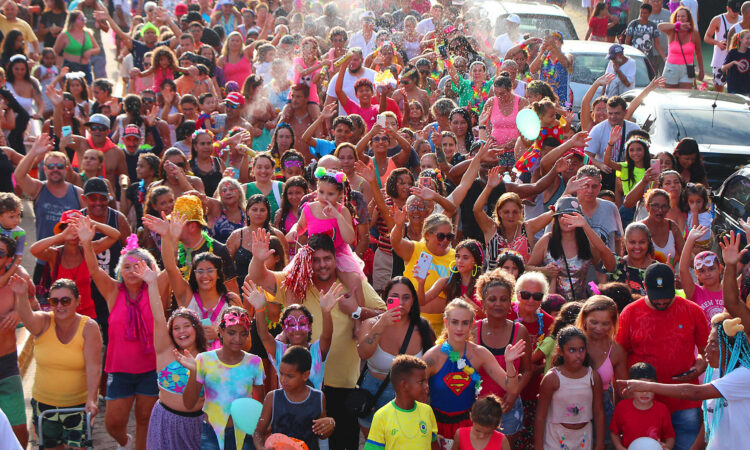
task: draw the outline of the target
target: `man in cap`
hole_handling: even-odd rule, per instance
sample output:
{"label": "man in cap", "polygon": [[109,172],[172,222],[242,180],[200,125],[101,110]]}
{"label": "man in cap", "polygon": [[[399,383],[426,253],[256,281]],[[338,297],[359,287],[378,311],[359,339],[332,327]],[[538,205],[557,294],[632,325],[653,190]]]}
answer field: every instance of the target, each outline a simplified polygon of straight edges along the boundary
{"label": "man in cap", "polygon": [[506,53],[512,48],[524,42],[524,38],[520,35],[519,30],[521,20],[519,16],[515,14],[509,14],[505,20],[505,28],[506,32],[498,36],[494,43],[493,48],[498,54],[500,58],[505,58]]}
{"label": "man in cap", "polygon": [[144,143],[139,126],[132,124],[125,126],[123,133],[122,140],[124,147],[124,154],[126,162],[128,180],[121,179],[121,185],[129,185],[129,180],[137,180],[136,168],[140,154],[151,153],[155,155],[161,155],[164,147],[160,134],[152,121],[146,124],[146,133],[150,133],[154,140],[155,145],[151,146]]}
{"label": "man in cap", "polygon": [[239,92],[231,92],[225,97],[226,114],[227,116],[225,128],[227,132],[233,128],[238,127],[249,130],[251,125],[242,115],[245,103],[245,97]]}
{"label": "man in cap", "polygon": [[[127,175],[128,171],[124,153],[109,137],[111,127],[109,118],[101,114],[92,114],[85,125],[88,129],[89,135],[88,139],[82,136],[70,134],[60,140],[60,148],[73,148],[75,152],[72,167],[78,167],[80,161],[82,161],[84,152],[89,149],[101,150],[104,155],[103,171],[105,176],[110,182],[112,186],[117,186],[119,177],[123,175]],[[55,108],[55,116],[57,116],[58,105]]]}
{"label": "man in cap", "polygon": [[[225,245],[209,236],[206,230],[207,226],[203,204],[196,191],[189,191],[192,193],[179,196],[174,204],[173,214],[178,214],[184,217],[186,222],[179,236],[181,252],[184,252],[184,259],[178,259],[178,266],[186,279],[192,267],[192,260],[194,256],[204,252],[211,252],[222,259],[222,270],[224,274],[225,284],[228,290],[239,295],[239,289],[235,267]],[[161,218],[146,215],[143,220],[146,227],[150,230],[163,236],[167,233],[169,223]]]}
{"label": "man in cap", "polygon": [[363,55],[366,56],[373,52],[376,48],[376,36],[374,32],[375,24],[375,14],[371,11],[365,11],[359,17],[362,24],[362,29],[351,37],[348,43],[349,48],[357,47],[362,49]]}
{"label": "man in cap", "polygon": [[[59,221],[64,211],[82,208],[82,189],[66,181],[65,176],[69,163],[67,155],[62,152],[49,151],[52,147],[49,135],[45,134],[38,138],[30,150],[19,163],[15,170],[14,175],[17,184],[25,194],[33,200],[36,223],[36,236],[37,240],[52,236],[54,227]],[[29,177],[29,172],[37,159],[43,157],[42,165],[46,180],[42,181]],[[34,272],[34,279],[37,284],[42,277],[45,263],[37,262]]]}
{"label": "man in cap", "polygon": [[610,73],[616,76],[606,87],[605,93],[609,97],[619,95],[635,87],[636,65],[634,60],[624,55],[624,47],[619,44],[612,44],[609,49],[608,58],[609,62],[605,73]]}
{"label": "man in cap", "polygon": [[[708,365],[701,353],[706,345],[710,329],[702,310],[697,304],[675,295],[675,276],[670,266],[657,262],[646,269],[644,282],[647,296],[626,306],[620,315],[617,340],[626,352],[628,368],[638,362],[647,362],[656,368],[658,383],[674,384],[687,383],[698,384],[698,379]],[[670,409],[672,422],[676,436],[675,449],[689,449],[695,440],[701,427],[700,402],[695,401],[657,396],[657,400],[661,401]],[[696,347],[699,353],[696,358]]]}

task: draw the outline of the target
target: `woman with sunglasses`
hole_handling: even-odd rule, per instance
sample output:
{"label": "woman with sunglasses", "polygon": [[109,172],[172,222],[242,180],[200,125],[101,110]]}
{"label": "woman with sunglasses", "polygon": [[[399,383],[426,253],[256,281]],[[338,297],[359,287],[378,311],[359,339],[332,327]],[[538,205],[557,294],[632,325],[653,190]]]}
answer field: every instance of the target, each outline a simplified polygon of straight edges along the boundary
{"label": "woman with sunglasses", "polygon": [[413,102],[418,102],[424,112],[429,110],[430,102],[429,94],[418,86],[420,77],[416,67],[408,63],[402,71],[399,81],[399,88],[392,94],[392,99],[398,103],[404,117],[409,117],[409,105]]}
{"label": "woman with sunglasses", "polygon": [[645,219],[641,221],[649,230],[651,234],[651,238],[654,248],[654,256],[657,261],[666,263],[673,267],[678,264],[683,250],[684,243],[682,230],[676,222],[667,216],[671,209],[671,195],[662,189],[653,189],[646,193],[644,201],[648,215]]}
{"label": "woman with sunglasses", "polygon": [[199,192],[204,192],[204,187],[203,182],[200,178],[193,176],[190,170],[187,157],[183,154],[181,150],[174,148],[170,148],[163,154],[159,172],[160,180],[153,183],[152,187],[161,186],[165,186],[171,189],[175,198],[176,198],[191,190],[195,190]]}
{"label": "woman with sunglasses", "polygon": [[[361,386],[374,397],[390,372],[391,365],[408,338],[404,353],[420,358],[435,344],[435,334],[426,320],[420,317],[420,307],[414,285],[402,275],[390,279],[382,296],[388,306],[388,310],[376,317],[366,320],[359,329],[357,349],[360,358],[367,361]],[[392,385],[388,382],[379,397],[374,399],[373,414],[358,420],[364,436],[368,436],[375,411],[394,399],[396,395]]]}
{"label": "woman with sunglasses", "polygon": [[[549,289],[563,296],[569,301],[581,300],[588,297],[587,285],[590,269],[602,263],[607,273],[614,269],[616,262],[614,254],[593,229],[584,215],[578,200],[572,197],[563,197],[556,202],[552,230],[545,234],[536,244],[528,261],[528,266],[546,269],[552,273],[556,272],[556,276],[551,276],[553,288]],[[604,274],[597,274],[598,283],[606,281]]]}
{"label": "woman with sunglasses", "polygon": [[[36,368],[31,403],[34,427],[38,423],[37,418],[43,411],[60,408],[83,408],[84,411],[55,414],[56,420],[49,416],[43,419],[43,435],[39,443],[41,448],[61,448],[65,446],[84,447],[85,430],[92,425],[85,423],[86,414],[90,412],[92,421],[98,412],[98,395],[101,367],[102,338],[98,324],[92,319],[75,311],[81,305],[77,283],[69,279],[59,279],[51,285],[49,293],[51,312],[33,311],[29,299],[29,281],[14,273],[9,283],[15,298],[15,310],[24,326],[34,338],[34,357]],[[37,435],[41,435],[42,430],[36,429]]]}

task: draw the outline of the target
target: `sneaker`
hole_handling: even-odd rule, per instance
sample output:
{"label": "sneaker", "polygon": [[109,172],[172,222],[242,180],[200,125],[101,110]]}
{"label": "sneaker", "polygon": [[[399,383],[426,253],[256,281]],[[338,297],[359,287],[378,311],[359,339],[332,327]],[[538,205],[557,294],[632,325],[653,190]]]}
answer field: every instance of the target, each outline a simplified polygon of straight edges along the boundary
{"label": "sneaker", "polygon": [[117,445],[116,449],[119,450],[132,450],[133,446],[133,437],[129,434],[127,434],[127,441],[125,445],[123,446]]}

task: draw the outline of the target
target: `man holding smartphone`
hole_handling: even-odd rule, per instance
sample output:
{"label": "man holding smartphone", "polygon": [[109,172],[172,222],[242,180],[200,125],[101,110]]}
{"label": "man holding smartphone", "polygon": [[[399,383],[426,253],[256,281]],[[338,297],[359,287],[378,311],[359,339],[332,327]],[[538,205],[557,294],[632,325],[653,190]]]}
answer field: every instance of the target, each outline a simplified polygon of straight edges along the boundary
{"label": "man holding smartphone", "polygon": [[[666,264],[657,263],[652,265],[646,270],[644,282],[647,296],[625,307],[621,314],[617,340],[627,352],[627,366],[640,362],[646,362],[656,367],[658,383],[675,384],[687,383],[698,384],[698,377],[705,371],[707,364],[701,353],[706,345],[710,329],[701,309],[697,304],[675,295],[675,278],[672,269]],[[670,410],[672,423],[676,434],[675,449],[690,449],[701,427],[700,402],[695,401],[657,396]],[[696,358],[696,346],[699,352]]]}

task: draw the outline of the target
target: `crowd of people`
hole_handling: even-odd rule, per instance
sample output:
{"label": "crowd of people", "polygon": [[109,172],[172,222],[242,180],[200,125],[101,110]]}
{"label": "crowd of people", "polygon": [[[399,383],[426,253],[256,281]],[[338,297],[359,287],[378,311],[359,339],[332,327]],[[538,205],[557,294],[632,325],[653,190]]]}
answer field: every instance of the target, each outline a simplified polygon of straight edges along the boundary
{"label": "crowd of people", "polygon": [[[750,262],[739,235],[715,236],[707,175],[696,140],[685,136],[671,152],[652,153],[650,136],[629,118],[656,87],[693,88],[704,72],[693,2],[644,1],[638,19],[627,25],[628,3],[612,0],[589,5],[592,39],[610,41],[609,65],[582,98],[580,115],[571,113],[573,57],[562,52],[563,34],[551,29],[534,38],[514,13],[495,24],[470,0],[365,0],[361,2],[286,0],[39,1],[0,1],[0,127],[0,448],[25,448],[30,440],[45,448],[87,448],[92,426],[103,427],[119,449],[359,449],[510,449],[624,449],[643,438],[662,448],[741,448],[749,431],[750,347],[742,324],[749,324]],[[704,41],[715,46],[713,87],[719,91],[725,73],[729,92],[745,92],[750,4],[729,0],[726,12],[711,22]],[[643,49],[658,74],[630,104],[619,95],[633,87],[635,70],[621,43]],[[35,371],[31,398],[24,398],[17,353],[16,328],[24,326],[33,339]],[[33,204],[34,240],[20,225],[25,204]],[[21,264],[36,259],[30,274]]]}

